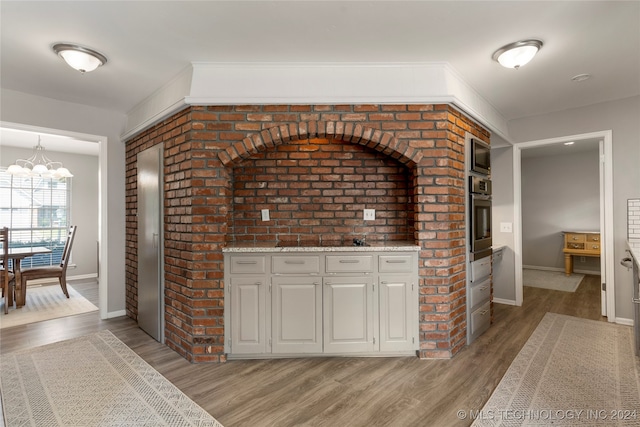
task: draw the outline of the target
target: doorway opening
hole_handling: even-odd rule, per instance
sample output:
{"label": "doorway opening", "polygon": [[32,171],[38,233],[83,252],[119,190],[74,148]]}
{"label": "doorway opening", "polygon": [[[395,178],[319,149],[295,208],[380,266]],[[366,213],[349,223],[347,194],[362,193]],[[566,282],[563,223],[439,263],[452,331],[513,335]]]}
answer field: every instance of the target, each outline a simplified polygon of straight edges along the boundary
{"label": "doorway opening", "polygon": [[[68,151],[72,153],[83,153],[82,145],[95,144],[98,148],[91,151],[97,151],[98,163],[98,216],[97,225],[98,229],[96,245],[97,245],[96,254],[98,293],[98,306],[101,320],[108,318],[108,264],[107,260],[108,250],[107,209],[108,204],[107,197],[107,138],[102,136],[21,124],[5,122],[0,122],[0,129],[10,131],[14,135],[49,135],[61,141],[59,149],[52,145],[48,148],[55,151]],[[15,145],[19,147],[34,148],[27,138],[27,143],[16,142]],[[63,148],[73,144],[76,149]],[[82,279],[89,279],[89,277],[78,276]],[[6,138],[3,143],[7,142]]]}
{"label": "doorway opening", "polygon": [[562,145],[572,141],[577,146],[597,142],[599,153],[598,163],[599,189],[600,232],[602,243],[600,260],[601,288],[601,314],[608,317],[609,322],[615,321],[615,304],[613,234],[612,141],[612,131],[605,131],[541,140],[531,141],[514,145],[513,155],[514,175],[514,217],[515,287],[516,305],[521,306],[523,299],[523,242],[522,159],[524,150]]}

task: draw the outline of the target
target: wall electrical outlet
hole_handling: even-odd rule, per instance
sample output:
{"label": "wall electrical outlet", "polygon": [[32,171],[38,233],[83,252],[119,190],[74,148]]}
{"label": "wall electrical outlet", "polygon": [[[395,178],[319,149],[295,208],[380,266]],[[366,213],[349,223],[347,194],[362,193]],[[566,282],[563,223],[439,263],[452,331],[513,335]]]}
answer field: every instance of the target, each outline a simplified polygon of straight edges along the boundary
{"label": "wall electrical outlet", "polygon": [[363,212],[363,219],[366,221],[371,220],[375,220],[375,209],[364,209]]}
{"label": "wall electrical outlet", "polygon": [[268,221],[270,220],[270,216],[269,209],[262,209],[261,212],[261,217],[262,221]]}
{"label": "wall electrical outlet", "polygon": [[508,222],[501,222],[500,225],[500,231],[505,233],[509,233],[513,232],[512,225],[512,223]]}

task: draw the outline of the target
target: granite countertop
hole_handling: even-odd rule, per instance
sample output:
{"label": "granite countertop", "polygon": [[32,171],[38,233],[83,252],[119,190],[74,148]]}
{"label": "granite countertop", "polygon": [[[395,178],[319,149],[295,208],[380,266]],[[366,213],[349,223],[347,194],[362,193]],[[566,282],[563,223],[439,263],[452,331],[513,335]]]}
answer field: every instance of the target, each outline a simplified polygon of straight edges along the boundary
{"label": "granite countertop", "polygon": [[271,252],[361,252],[384,251],[419,251],[421,247],[412,242],[406,241],[383,241],[381,242],[367,242],[367,246],[355,246],[346,244],[334,245],[326,243],[322,244],[315,244],[293,243],[281,246],[273,242],[229,242],[221,251],[231,253],[248,253]]}
{"label": "granite countertop", "polygon": [[632,255],[637,263],[640,264],[640,239],[629,239],[628,241],[627,239],[627,244]]}

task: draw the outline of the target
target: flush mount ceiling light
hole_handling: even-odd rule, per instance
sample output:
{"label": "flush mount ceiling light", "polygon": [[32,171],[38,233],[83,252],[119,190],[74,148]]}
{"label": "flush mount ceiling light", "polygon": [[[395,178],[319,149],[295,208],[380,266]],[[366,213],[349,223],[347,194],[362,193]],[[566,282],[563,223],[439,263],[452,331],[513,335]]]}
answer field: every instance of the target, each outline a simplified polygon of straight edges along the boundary
{"label": "flush mount ceiling light", "polygon": [[492,56],[492,58],[506,68],[513,68],[517,69],[532,60],[533,58],[543,45],[542,41],[534,39],[530,39],[509,44],[498,49]]}
{"label": "flush mount ceiling light", "polygon": [[103,55],[95,50],[74,44],[64,43],[58,43],[52,46],[53,51],[65,61],[68,65],[82,73],[93,71],[107,62],[107,58]]}
{"label": "flush mount ceiling light", "polygon": [[589,74],[579,74],[577,75],[572,77],[571,80],[578,83],[585,81],[591,78],[591,75]]}

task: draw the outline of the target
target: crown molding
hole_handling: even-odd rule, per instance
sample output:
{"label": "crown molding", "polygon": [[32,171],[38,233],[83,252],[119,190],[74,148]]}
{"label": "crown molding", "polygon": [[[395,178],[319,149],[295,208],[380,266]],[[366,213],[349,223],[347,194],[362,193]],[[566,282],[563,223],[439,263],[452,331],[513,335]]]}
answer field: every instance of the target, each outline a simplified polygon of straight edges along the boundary
{"label": "crown molding", "polygon": [[193,62],[177,76],[129,112],[126,130],[122,139],[127,139],[188,105],[315,104],[452,104],[493,132],[508,140],[507,123],[505,118],[464,81],[457,71],[447,63],[232,63]]}

